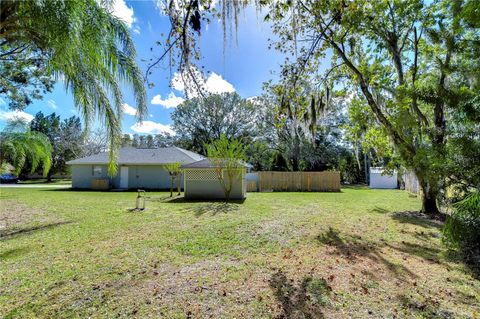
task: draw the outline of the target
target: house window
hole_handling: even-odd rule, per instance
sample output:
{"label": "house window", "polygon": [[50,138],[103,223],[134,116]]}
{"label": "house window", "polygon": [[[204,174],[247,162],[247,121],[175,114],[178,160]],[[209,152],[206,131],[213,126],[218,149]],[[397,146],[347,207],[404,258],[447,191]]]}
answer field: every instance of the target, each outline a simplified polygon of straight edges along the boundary
{"label": "house window", "polygon": [[102,166],[92,166],[92,174],[93,176],[97,176],[102,175]]}

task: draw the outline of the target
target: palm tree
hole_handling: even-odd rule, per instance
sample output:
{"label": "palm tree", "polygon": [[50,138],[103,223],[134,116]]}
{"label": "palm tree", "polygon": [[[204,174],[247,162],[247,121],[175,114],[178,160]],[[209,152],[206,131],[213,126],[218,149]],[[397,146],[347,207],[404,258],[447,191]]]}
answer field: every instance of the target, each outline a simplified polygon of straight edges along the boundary
{"label": "palm tree", "polygon": [[126,24],[111,14],[108,8],[110,1],[83,0],[69,1],[54,0],[46,1],[24,0],[26,1],[0,1],[0,56],[4,59],[14,60],[18,58],[25,59],[25,52],[29,52],[28,58],[46,62],[50,75],[56,80],[63,80],[67,89],[72,93],[75,102],[84,118],[87,128],[97,115],[104,123],[108,131],[110,158],[109,172],[113,175],[116,171],[115,161],[117,150],[120,144],[122,107],[123,103],[122,85],[126,84],[132,86],[136,101],[138,119],[141,120],[146,112],[146,95],[143,77],[135,61],[136,51]]}
{"label": "palm tree", "polygon": [[51,159],[52,147],[47,137],[41,133],[32,131],[18,132],[6,130],[0,133],[0,167],[2,171],[6,164],[12,165],[15,169],[16,174],[20,173],[27,159],[31,165],[31,173],[35,172],[38,167],[42,166],[43,170],[43,175],[46,176],[51,166]]}

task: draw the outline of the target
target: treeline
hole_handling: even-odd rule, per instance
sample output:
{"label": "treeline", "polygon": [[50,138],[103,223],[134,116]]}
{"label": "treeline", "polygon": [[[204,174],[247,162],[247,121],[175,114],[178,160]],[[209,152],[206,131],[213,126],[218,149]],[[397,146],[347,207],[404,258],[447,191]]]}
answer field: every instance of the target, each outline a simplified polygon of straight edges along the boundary
{"label": "treeline", "polygon": [[162,134],[151,135],[125,134],[122,138],[122,146],[153,148],[177,146],[206,155],[206,144],[224,135],[230,139],[241,139],[246,146],[247,161],[252,165],[254,170],[297,171],[309,171],[338,170],[342,172],[343,182],[356,183],[365,182],[365,156],[361,151],[355,150],[342,134],[342,127],[348,119],[341,111],[332,109],[318,115],[315,120],[313,134],[309,129],[301,110],[297,111],[296,117],[290,117],[282,111],[272,95],[265,94],[264,96],[246,99],[241,97],[236,93],[211,94],[204,98],[196,98],[186,101],[175,109],[171,115],[176,135]]}

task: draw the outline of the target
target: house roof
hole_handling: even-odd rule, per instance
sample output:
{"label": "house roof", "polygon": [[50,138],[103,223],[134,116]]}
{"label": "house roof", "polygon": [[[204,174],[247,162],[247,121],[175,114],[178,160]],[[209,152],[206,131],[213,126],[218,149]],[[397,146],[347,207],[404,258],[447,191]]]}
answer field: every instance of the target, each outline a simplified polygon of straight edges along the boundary
{"label": "house roof", "polygon": [[[127,147],[120,149],[118,155],[118,164],[122,165],[129,164],[133,164],[137,165],[141,164],[148,165],[178,163],[186,164],[202,160],[204,157],[196,153],[177,147],[171,147],[154,149]],[[109,164],[109,156],[108,152],[103,152],[97,154],[77,159],[67,162],[68,165],[83,164]]]}
{"label": "house roof", "polygon": [[[217,168],[221,166],[222,160],[214,160],[206,158],[203,159],[195,162],[182,165],[181,168],[185,169],[188,168]],[[239,166],[248,167],[248,164],[247,164],[242,161],[238,161]]]}

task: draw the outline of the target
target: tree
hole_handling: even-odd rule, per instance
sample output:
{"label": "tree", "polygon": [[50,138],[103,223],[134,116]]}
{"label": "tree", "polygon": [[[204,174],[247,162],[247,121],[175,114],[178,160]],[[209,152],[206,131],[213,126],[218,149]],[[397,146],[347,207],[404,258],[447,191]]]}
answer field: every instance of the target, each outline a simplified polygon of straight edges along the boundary
{"label": "tree", "polygon": [[213,94],[203,98],[196,98],[186,101],[177,107],[173,112],[171,116],[174,129],[178,134],[179,143],[184,147],[206,155],[205,144],[212,140],[219,139],[222,134],[229,139],[242,139],[246,141],[251,140],[255,134],[256,120],[256,113],[255,106],[250,102],[242,98],[236,93],[225,93],[221,94]]}
{"label": "tree", "polygon": [[81,152],[82,156],[88,156],[96,154],[107,151],[109,143],[108,144],[107,132],[102,128],[98,128],[98,129],[89,133],[85,138],[83,142]]}
{"label": "tree", "polygon": [[154,144],[156,148],[172,147],[172,146],[176,145],[177,141],[177,140],[176,136],[168,134],[169,133],[164,133],[162,134],[156,134],[154,137]]}
{"label": "tree", "polygon": [[38,59],[31,59],[30,56],[38,53],[31,53],[32,50],[25,46],[14,49],[16,53],[15,59],[9,58],[7,53],[12,50],[6,43],[0,46],[0,97],[4,96],[8,102],[9,107],[13,109],[23,109],[32,103],[34,99],[41,99],[45,93],[53,91],[54,82],[49,73],[46,61]]}
{"label": "tree", "polygon": [[133,143],[132,136],[131,138],[130,134],[124,134],[121,141],[121,146],[124,147],[131,147]]}
{"label": "tree", "polygon": [[[467,141],[478,140],[478,136],[467,136],[453,128],[459,124],[455,119],[455,114],[466,113],[474,117],[479,115],[478,103],[480,71],[472,66],[479,63],[479,34],[475,30],[479,23],[472,21],[472,12],[478,12],[479,1],[451,1],[443,0],[425,4],[422,0],[392,1],[388,0],[376,1],[359,0],[346,2],[342,0],[330,1],[325,0],[312,2],[296,1],[282,1],[273,3],[266,18],[274,22],[274,30],[280,37],[277,48],[286,52],[298,52],[298,59],[284,68],[283,78],[290,87],[295,87],[296,79],[305,73],[312,75],[312,81],[327,88],[340,87],[358,95],[369,106],[369,113],[389,138],[404,166],[414,171],[422,188],[422,211],[431,214],[438,214],[437,198],[451,172],[445,170],[448,159],[455,155],[448,153],[448,145],[455,135],[463,136]],[[327,54],[331,56],[330,67],[322,72],[320,64]]]}
{"label": "tree", "polygon": [[182,163],[169,163],[164,165],[165,168],[168,172],[170,177],[170,183],[171,181],[170,188],[170,197],[174,196],[173,195],[173,192],[174,182],[177,181],[177,187],[178,195],[180,195],[180,184],[178,179],[181,175],[182,172],[180,167]]}
{"label": "tree", "polygon": [[73,116],[62,121],[61,122],[60,116],[55,113],[45,116],[41,111],[36,114],[34,118],[30,123],[30,129],[31,131],[43,133],[49,140],[52,147],[51,169],[49,171],[47,175],[48,181],[51,181],[53,175],[57,173],[64,173],[67,169],[66,162],[75,158],[80,155],[81,145],[83,135],[81,127],[81,123],[79,117]]}
{"label": "tree", "polygon": [[13,123],[12,125],[8,125],[0,134],[0,167],[2,171],[7,163],[13,166],[15,169],[16,174],[19,174],[27,160],[31,163],[30,170],[32,174],[38,167],[42,167],[44,176],[48,173],[51,165],[51,156],[52,148],[47,137],[43,134],[38,132],[30,131],[24,122],[22,126],[17,123]]}
{"label": "tree", "polygon": [[[24,63],[25,58],[41,62],[38,67],[33,63],[32,68],[41,68],[46,64],[49,76],[57,80],[62,79],[67,89],[71,91],[76,104],[88,126],[97,113],[103,119],[108,132],[110,160],[109,173],[113,175],[116,170],[115,159],[120,142],[121,130],[120,122],[122,113],[123,97],[120,83],[131,84],[136,100],[138,118],[142,119],[146,111],[146,96],[143,77],[135,61],[136,51],[126,24],[113,15],[108,7],[109,2],[100,2],[93,0],[65,1],[28,1],[1,1],[0,6],[0,34],[1,46],[0,57],[15,63]],[[13,96],[16,92],[1,87],[7,97]],[[43,71],[39,76],[35,75],[29,76],[40,81]],[[23,84],[27,87],[31,81],[26,79]],[[22,65],[17,68],[26,70]]]}
{"label": "tree", "polygon": [[212,142],[206,146],[208,157],[214,167],[215,172],[224,192],[226,202],[228,202],[233,186],[234,181],[240,177],[244,168],[242,162],[245,158],[245,146],[240,140],[234,139],[228,139],[225,134],[221,134],[219,139]]}

